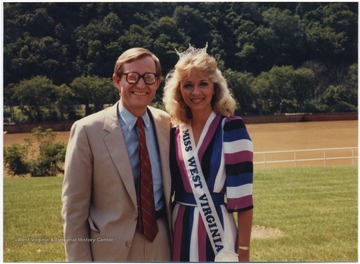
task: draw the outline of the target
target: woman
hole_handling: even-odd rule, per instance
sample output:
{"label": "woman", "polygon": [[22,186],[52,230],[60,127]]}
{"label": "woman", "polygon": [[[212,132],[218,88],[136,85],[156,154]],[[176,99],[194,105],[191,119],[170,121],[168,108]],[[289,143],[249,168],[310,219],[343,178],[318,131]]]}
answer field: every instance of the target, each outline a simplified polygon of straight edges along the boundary
{"label": "woman", "polygon": [[[196,49],[190,46],[184,53],[178,53],[180,58],[172,72],[168,75],[165,86],[163,99],[166,109],[170,114],[175,125],[171,133],[171,168],[173,187],[175,194],[173,213],[174,243],[173,248],[173,261],[214,261],[216,255],[220,256],[225,252],[234,252],[238,261],[249,261],[249,255],[253,204],[252,200],[253,160],[252,143],[241,117],[233,116],[236,104],[230,93],[225,80],[217,66],[215,59],[206,52],[207,46],[202,49]],[[237,212],[238,229],[233,214]],[[227,261],[226,258],[219,261]]]}

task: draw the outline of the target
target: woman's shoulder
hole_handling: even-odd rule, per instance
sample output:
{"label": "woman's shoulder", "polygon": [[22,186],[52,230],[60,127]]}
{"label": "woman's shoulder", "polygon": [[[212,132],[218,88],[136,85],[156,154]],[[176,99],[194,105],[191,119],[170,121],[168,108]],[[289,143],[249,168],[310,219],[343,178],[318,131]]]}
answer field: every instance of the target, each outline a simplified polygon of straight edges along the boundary
{"label": "woman's shoulder", "polygon": [[245,124],[242,117],[240,116],[228,116],[223,118],[224,129],[228,129],[232,130],[234,129],[245,128]]}
{"label": "woman's shoulder", "polygon": [[244,139],[251,140],[242,117],[240,116],[229,116],[231,117],[226,117],[222,120],[224,121],[223,126],[224,136],[224,140],[228,142],[233,141]]}

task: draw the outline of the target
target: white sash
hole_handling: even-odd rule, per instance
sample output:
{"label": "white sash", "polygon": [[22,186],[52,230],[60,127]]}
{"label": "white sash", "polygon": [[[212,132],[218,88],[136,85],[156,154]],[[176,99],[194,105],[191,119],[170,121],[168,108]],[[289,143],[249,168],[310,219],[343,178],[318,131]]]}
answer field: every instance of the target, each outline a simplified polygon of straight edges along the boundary
{"label": "white sash", "polygon": [[[181,147],[187,173],[192,190],[209,238],[216,257],[224,248],[223,235],[224,231],[211,196],[206,182],[204,177],[198,157],[197,148],[196,148],[191,126],[185,124],[179,125]],[[216,114],[213,111],[205,124],[204,131],[207,131]],[[235,254],[236,258],[231,258],[229,261],[237,261],[237,253],[231,252],[229,254]],[[204,134],[203,132],[199,141],[199,147],[203,139]],[[227,261],[226,259],[220,259],[223,261]]]}

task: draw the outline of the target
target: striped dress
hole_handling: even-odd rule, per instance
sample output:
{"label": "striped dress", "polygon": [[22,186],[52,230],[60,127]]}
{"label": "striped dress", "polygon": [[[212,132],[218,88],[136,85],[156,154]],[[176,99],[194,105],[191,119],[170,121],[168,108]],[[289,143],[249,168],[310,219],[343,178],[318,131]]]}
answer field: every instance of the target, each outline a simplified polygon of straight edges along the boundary
{"label": "striped dress", "polygon": [[[204,176],[224,230],[224,247],[234,251],[237,247],[237,227],[232,213],[237,211],[253,209],[252,193],[253,171],[253,145],[243,121],[240,117],[225,117],[217,115],[213,112],[207,122],[196,148],[198,156]],[[171,161],[172,187],[175,194],[173,209],[173,223],[174,237],[172,261],[190,261],[194,262],[205,261],[213,261],[215,256],[203,222],[194,198],[189,180],[187,175],[180,142],[179,127],[174,127],[171,132]]]}

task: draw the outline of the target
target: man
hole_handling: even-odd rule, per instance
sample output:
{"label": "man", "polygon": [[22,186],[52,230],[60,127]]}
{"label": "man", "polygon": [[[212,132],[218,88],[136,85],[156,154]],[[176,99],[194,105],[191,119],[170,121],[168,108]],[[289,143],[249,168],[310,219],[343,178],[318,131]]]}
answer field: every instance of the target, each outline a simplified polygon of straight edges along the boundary
{"label": "man", "polygon": [[[141,48],[134,48],[126,51],[117,59],[112,80],[120,93],[120,100],[113,106],[75,122],[71,130],[66,156],[62,198],[63,203],[62,214],[64,225],[65,245],[67,260],[71,262],[79,261],[84,262],[96,261],[107,262],[157,262],[170,260],[171,222],[170,200],[171,184],[169,165],[169,144],[170,118],[167,113],[149,106],[161,82],[161,67],[158,58],[148,50]],[[150,174],[153,188],[146,191],[155,198],[145,198],[153,208],[143,212],[142,192],[140,188],[146,185],[141,175]],[[146,131],[141,142],[146,142],[151,168],[144,169],[140,166],[146,163],[140,155],[139,143],[141,131]],[[142,216],[153,210],[150,222]],[[151,231],[145,231],[146,225],[150,225]],[[152,232],[151,237],[145,232]]]}

